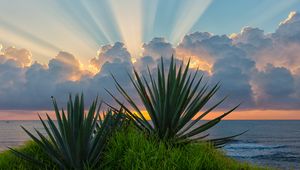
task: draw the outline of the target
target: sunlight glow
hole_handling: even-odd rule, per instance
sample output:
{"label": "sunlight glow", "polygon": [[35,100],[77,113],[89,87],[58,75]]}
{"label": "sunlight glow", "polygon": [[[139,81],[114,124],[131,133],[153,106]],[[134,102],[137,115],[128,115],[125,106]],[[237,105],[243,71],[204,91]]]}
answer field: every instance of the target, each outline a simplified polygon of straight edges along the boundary
{"label": "sunlight glow", "polygon": [[[15,32],[12,32],[6,29],[4,29],[0,27],[0,34],[3,36],[0,38],[6,38],[6,41],[3,41],[8,44],[14,44],[16,40],[20,46],[23,48],[26,48],[31,49],[32,52],[36,54],[42,56],[46,56],[42,58],[41,58],[43,62],[47,63],[50,58],[49,53],[50,55],[53,54],[53,56],[56,52],[48,48],[27,38],[16,34]],[[49,56],[49,58],[46,57]]]}
{"label": "sunlight glow", "polygon": [[[189,31],[209,5],[211,0],[169,1],[165,3],[158,0],[123,0],[83,1],[85,0],[71,1],[62,1],[58,0],[52,1],[49,0],[44,3],[38,2],[45,8],[51,6],[44,11],[52,15],[47,15],[47,23],[41,25],[39,22],[33,22],[33,26],[21,28],[22,24],[38,11],[43,11],[43,9],[35,8],[31,6],[25,8],[21,6],[16,9],[21,11],[29,9],[22,21],[11,20],[7,23],[0,25],[0,27],[4,27],[2,33],[5,37],[0,37],[6,41],[14,39],[14,43],[20,39],[16,45],[26,47],[34,52],[34,58],[38,52],[39,61],[46,63],[49,59],[62,50],[70,52],[76,55],[82,60],[84,65],[88,66],[88,58],[92,57],[94,51],[102,45],[109,44],[119,41],[123,42],[133,58],[132,62],[142,55],[142,43],[149,41],[158,33],[154,30],[162,30],[167,29],[160,23],[172,21],[173,25],[169,31],[171,42],[176,43]],[[168,17],[162,17],[157,7],[162,4],[166,5],[161,9],[176,6],[176,9],[170,9]],[[9,16],[3,15],[3,19]],[[54,36],[59,34],[64,36]],[[1,18],[0,23],[4,22]],[[15,18],[21,18],[16,15]],[[103,7],[105,9],[98,10]]]}
{"label": "sunlight glow", "polygon": [[95,75],[99,72],[99,68],[98,68],[91,64],[89,64],[86,69],[94,76]]}
{"label": "sunlight glow", "polygon": [[213,0],[191,0],[187,1],[183,1],[181,5],[181,7],[179,11],[177,11],[176,22],[173,27],[173,30],[170,37],[172,42],[176,44],[177,43],[182,39],[184,35],[190,31],[190,30],[210,5],[212,1]]}
{"label": "sunlight glow", "polygon": [[120,32],[124,43],[129,51],[133,57],[137,57],[141,51],[142,49],[142,38],[143,34],[142,29],[143,31],[142,20],[142,1],[140,0],[122,0],[122,3],[118,0],[110,0],[109,2],[118,26]]}
{"label": "sunlight glow", "polygon": [[248,23],[248,25],[255,26],[259,25],[266,22],[267,21],[273,18],[277,14],[299,2],[298,0],[291,0],[287,1],[276,1],[276,3],[272,3],[272,5],[271,6],[267,0],[266,3],[262,5],[260,5],[261,9],[259,9],[260,13],[260,17],[257,17],[253,19],[253,20]]}
{"label": "sunlight glow", "polygon": [[[300,118],[300,111],[298,110],[238,110],[234,111],[224,118],[224,120],[299,120]],[[225,112],[226,112],[226,110],[220,111],[222,110],[214,110],[204,117],[203,116],[203,120],[211,120],[219,116]],[[151,120],[150,116],[146,110],[141,111],[143,115],[147,120]],[[193,119],[201,114],[203,114],[203,112],[199,112]],[[135,111],[132,112],[136,114],[136,115],[140,117]]]}
{"label": "sunlight glow", "polygon": [[207,71],[211,76],[212,72],[212,69],[213,65],[203,60],[196,56],[191,56],[190,68],[197,69],[204,71]]}
{"label": "sunlight glow", "polygon": [[155,19],[157,15],[157,10],[158,0],[143,0],[143,21],[142,19],[143,25],[143,42],[146,42],[151,40],[153,35],[154,25]]}
{"label": "sunlight glow", "polygon": [[[13,44],[16,42],[20,43],[22,46],[22,48],[27,47],[29,47],[37,53],[44,55],[48,55],[60,50],[60,48],[55,45],[56,44],[51,43],[46,40],[42,39],[42,38],[32,34],[13,24],[7,21],[6,21],[2,18],[0,18],[0,28],[1,38],[5,39],[9,44]],[[32,48],[32,46],[34,47],[36,48]]]}
{"label": "sunlight glow", "polygon": [[[49,60],[55,56],[58,52],[62,50],[71,52],[77,56],[90,57],[86,54],[90,54],[97,50],[93,46],[90,39],[74,26],[67,17],[60,12],[62,11],[55,8],[51,8],[53,11],[50,10],[46,12],[52,12],[60,15],[60,17],[52,20],[50,18],[46,23],[40,24],[34,23],[29,27],[23,27],[23,25],[27,23],[25,22],[27,18],[23,20],[25,23],[20,22],[16,22],[16,20],[6,20],[7,16],[4,15],[0,17],[0,31],[1,35],[0,39],[4,46],[15,46],[18,48],[25,48],[29,50],[33,53],[33,60],[37,60],[43,64],[47,64]],[[58,34],[62,35],[64,36],[55,36]],[[27,13],[33,12],[31,10]]]}
{"label": "sunlight glow", "polygon": [[109,43],[113,43],[114,42],[112,38],[109,33],[109,29],[108,31],[97,17],[93,10],[90,8],[86,2],[87,1],[81,1],[82,4],[85,10],[86,10],[90,17],[97,26],[99,30],[103,34],[105,38]]}

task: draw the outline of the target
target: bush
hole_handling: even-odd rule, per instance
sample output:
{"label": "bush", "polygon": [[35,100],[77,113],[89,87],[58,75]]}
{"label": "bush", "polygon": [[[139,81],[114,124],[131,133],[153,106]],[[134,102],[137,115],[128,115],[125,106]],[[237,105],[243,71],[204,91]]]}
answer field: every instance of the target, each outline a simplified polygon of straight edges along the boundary
{"label": "bush", "polygon": [[55,163],[51,161],[49,157],[46,154],[36,143],[32,141],[29,141],[22,146],[17,148],[17,151],[21,152],[25,154],[33,156],[36,159],[43,163],[43,167],[39,167],[34,164],[22,159],[14,154],[10,151],[9,150],[5,151],[2,153],[0,153],[0,169],[3,170],[36,170],[40,169],[47,170],[58,169]]}
{"label": "bush", "polygon": [[263,168],[255,167],[245,163],[241,163],[225,156],[221,151],[214,149],[214,147],[206,143],[198,143],[183,145],[179,147],[171,147],[162,142],[160,142],[153,138],[148,137],[131,127],[118,132],[113,136],[108,145],[108,149],[105,154],[102,163],[104,169],[145,169],[149,170],[166,169],[176,169],[180,170],[185,169],[200,169],[215,170],[234,169],[238,170],[243,169],[265,169]]}
{"label": "bush", "polygon": [[[63,108],[60,114],[55,98],[53,98],[53,103],[57,121],[57,126],[47,114],[47,122],[43,120],[39,117],[46,133],[46,136],[37,130],[35,130],[39,137],[39,139],[23,127],[22,127],[31,138],[61,169],[69,169],[80,170],[85,169],[88,167],[93,167],[98,164],[110,136],[112,135],[116,128],[122,126],[124,114],[121,111],[117,112],[109,110],[104,114],[102,120],[100,117],[100,111],[101,103],[98,107],[98,98],[94,100],[87,114],[85,115],[83,94],[80,96],[76,95],[74,103],[71,94],[67,105],[67,115]],[[10,148],[11,151],[18,156],[33,163],[43,166],[43,162],[39,161],[32,156],[18,151],[14,149]],[[48,126],[45,124],[48,123]]]}
{"label": "bush", "polygon": [[[156,139],[148,137],[131,127],[129,127],[118,132],[112,137],[108,144],[108,146],[103,155],[101,162],[97,167],[97,169],[105,169],[109,170],[120,169],[137,169],[144,170],[142,169],[151,170],[162,169],[171,170],[192,169],[213,170],[251,170],[268,169],[250,165],[246,163],[239,162],[225,156],[221,151],[214,149],[214,147],[205,143],[199,143],[183,145],[180,147],[171,147],[162,142],[160,142]],[[44,163],[44,167],[38,167],[16,156],[9,151],[6,151],[0,154],[0,170],[7,170],[15,169],[22,170],[35,170],[39,169],[43,170],[58,169],[55,165],[41,149],[33,142],[28,142],[24,145],[16,150],[33,156],[40,161]]]}
{"label": "bush", "polygon": [[[109,93],[119,105],[127,111],[129,117],[134,123],[134,125],[148,135],[156,136],[161,141],[174,144],[195,142],[202,141],[208,141],[217,147],[221,147],[235,137],[244,133],[242,133],[224,138],[206,139],[208,137],[207,130],[213,127],[217,124],[226,116],[236,109],[239,105],[234,107],[228,111],[213,119],[201,125],[197,123],[210,113],[224,101],[226,97],[213,104],[212,106],[205,108],[207,104],[216,93],[220,87],[219,83],[210,88],[208,85],[203,83],[203,76],[198,78],[198,70],[193,74],[189,67],[190,60],[186,66],[184,66],[183,61],[178,68],[176,63],[176,59],[172,56],[169,66],[165,67],[163,59],[161,57],[161,64],[156,68],[157,76],[148,69],[148,75],[140,75],[133,67],[134,73],[134,77],[129,76],[132,84],[142,102],[143,107],[140,107],[129,94],[113,76],[117,89],[131,107],[126,106],[123,102],[111,93]],[[142,112],[142,109],[145,109],[152,123],[150,123]],[[200,115],[199,113],[203,111]]]}

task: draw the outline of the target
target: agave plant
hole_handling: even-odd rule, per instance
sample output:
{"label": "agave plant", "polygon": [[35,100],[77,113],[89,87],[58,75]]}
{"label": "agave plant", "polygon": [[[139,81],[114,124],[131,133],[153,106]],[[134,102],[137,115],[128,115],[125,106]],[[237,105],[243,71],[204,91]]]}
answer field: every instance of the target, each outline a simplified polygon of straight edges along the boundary
{"label": "agave plant", "polygon": [[[57,121],[57,126],[47,113],[47,123],[39,116],[41,122],[45,131],[46,135],[37,130],[35,130],[39,138],[34,135],[23,127],[22,127],[32,140],[36,142],[53,161],[62,169],[76,169],[81,170],[85,167],[93,167],[98,163],[105,148],[108,139],[116,127],[120,126],[123,118],[122,113],[108,110],[101,120],[100,111],[101,103],[98,105],[97,97],[92,103],[87,114],[84,113],[84,101],[83,96],[76,95],[74,102],[72,100],[71,94],[67,106],[67,113],[62,109],[60,113],[55,99],[52,96],[54,108]],[[19,152],[10,148],[13,153],[29,161],[36,163],[40,163],[31,156]]]}
{"label": "agave plant", "polygon": [[112,74],[117,89],[130,105],[131,107],[125,106],[122,101],[113,95],[108,91],[109,94],[114,98],[117,103],[123,107],[136,126],[148,134],[156,136],[159,140],[175,143],[182,143],[203,140],[213,143],[215,146],[220,147],[237,135],[221,138],[207,140],[208,134],[202,135],[201,134],[220,122],[222,118],[223,118],[236,109],[238,105],[219,116],[207,122],[200,122],[201,119],[207,115],[224,101],[227,98],[225,97],[206,110],[201,114],[199,114],[214,95],[220,87],[219,83],[210,88],[208,87],[207,83],[202,86],[203,76],[197,80],[198,74],[198,69],[194,74],[189,71],[190,60],[185,67],[183,63],[178,67],[173,56],[172,56],[168,70],[164,68],[164,60],[161,58],[160,68],[158,65],[156,80],[154,77],[149,68],[148,69],[148,75],[150,80],[148,82],[145,75],[141,75],[134,69],[135,78],[129,76],[131,81],[137,92],[151,121],[147,120],[141,109],[133,100]]}

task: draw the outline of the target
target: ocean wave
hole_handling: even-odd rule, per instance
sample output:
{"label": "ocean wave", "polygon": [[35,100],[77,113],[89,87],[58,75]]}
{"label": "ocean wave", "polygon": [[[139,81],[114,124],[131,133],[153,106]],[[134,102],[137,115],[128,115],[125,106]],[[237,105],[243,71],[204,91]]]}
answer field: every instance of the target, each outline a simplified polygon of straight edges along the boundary
{"label": "ocean wave", "polygon": [[300,161],[300,157],[299,157],[300,155],[298,153],[288,152],[278,152],[276,153],[275,153],[267,155],[260,155],[252,157],[250,158],[261,159],[266,159],[275,160],[286,161],[290,161],[294,162],[295,161]]}
{"label": "ocean wave", "polygon": [[268,159],[270,160],[274,158],[280,160],[280,159],[285,160],[289,160],[289,159],[293,160],[299,153],[295,153],[295,154],[289,152],[290,148],[286,145],[273,145],[254,143],[248,143],[236,142],[238,143],[233,143],[228,145],[223,148],[225,152],[228,156],[240,159]]}
{"label": "ocean wave", "polygon": [[284,145],[267,145],[252,143],[231,143],[233,144],[229,144],[223,148],[226,149],[252,149],[250,150],[257,149],[272,149],[285,148],[288,146]]}
{"label": "ocean wave", "polygon": [[276,161],[293,162],[300,162],[300,156],[298,153],[286,152],[265,153],[260,153],[256,152],[256,153],[251,152],[245,153],[246,152],[242,153],[241,152],[239,153],[228,153],[227,155],[231,157],[239,159],[254,160],[269,160]]}

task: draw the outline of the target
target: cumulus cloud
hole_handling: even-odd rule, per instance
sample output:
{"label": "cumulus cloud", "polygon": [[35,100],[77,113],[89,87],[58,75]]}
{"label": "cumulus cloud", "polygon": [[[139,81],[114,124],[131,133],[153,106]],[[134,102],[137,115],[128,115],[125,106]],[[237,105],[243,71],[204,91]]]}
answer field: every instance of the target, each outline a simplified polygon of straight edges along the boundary
{"label": "cumulus cloud", "polygon": [[276,31],[272,36],[280,41],[283,41],[288,43],[297,42],[299,43],[300,41],[300,28],[299,30],[300,24],[300,14],[294,11],[290,13],[287,19],[280,23],[280,24],[277,30]]}
{"label": "cumulus cloud", "polygon": [[42,108],[48,106],[49,100],[49,96],[54,95],[56,90],[60,85],[60,83],[73,80],[74,77],[80,76],[81,73],[79,67],[79,62],[75,59],[73,55],[65,52],[60,52],[54,59],[50,60],[47,66],[40,64],[36,62],[28,67],[21,67],[17,64],[12,64],[12,62],[17,62],[13,60],[9,60],[1,65],[0,69],[4,69],[7,71],[1,72],[1,84],[9,84],[9,87],[1,86],[1,90],[2,94],[0,101],[0,106],[3,108]]}
{"label": "cumulus cloud", "polygon": [[[186,35],[181,43],[176,49],[177,55],[188,55],[195,56],[201,60],[212,65],[212,70],[211,79],[214,81],[221,80],[223,91],[232,94],[235,99],[245,101],[247,108],[271,108],[277,106],[277,110],[284,103],[285,107],[281,108],[299,108],[299,95],[296,97],[299,93],[297,89],[299,81],[298,82],[300,63],[300,20],[299,13],[291,12],[287,19],[281,23],[275,32],[270,34],[265,34],[263,30],[256,28],[246,27],[239,33],[234,34],[229,37],[225,35],[221,36],[208,33],[195,33]],[[284,82],[288,83],[287,86]]]}
{"label": "cumulus cloud", "polygon": [[32,55],[30,51],[26,49],[18,49],[14,47],[9,47],[2,50],[2,45],[0,48],[0,62],[2,63],[8,60],[13,60],[15,63],[16,64],[21,67],[30,66],[31,62]]}
{"label": "cumulus cloud", "polygon": [[[90,98],[86,99],[89,101],[98,95],[107,101],[111,100],[105,89],[112,91],[115,91],[114,84],[111,77],[112,73],[128,91],[133,88],[129,84],[129,79],[128,74],[132,75],[132,68],[131,57],[129,53],[122,43],[116,43],[113,45],[105,46],[101,47],[99,55],[93,59],[94,63],[101,63],[97,66],[100,70],[97,74],[93,74],[83,68],[79,60],[73,54],[63,51],[59,52],[54,58],[50,60],[48,64],[44,65],[37,62],[32,62],[31,57],[29,62],[25,60],[27,54],[31,54],[27,49],[25,54],[25,52],[9,47],[3,51],[0,57],[0,96],[0,109],[46,109],[51,108],[50,96],[55,96],[60,103],[65,104],[65,99],[69,93],[78,93],[82,92]],[[30,62],[31,65],[27,66],[25,65]]]}
{"label": "cumulus cloud", "polygon": [[154,38],[149,42],[144,42],[142,55],[133,64],[132,57],[123,43],[118,42],[114,44],[102,46],[95,57],[90,59],[90,66],[94,69],[93,73],[86,70],[75,56],[70,53],[61,51],[46,64],[42,64],[32,61],[31,51],[24,49],[18,49],[14,47],[0,48],[0,109],[40,109],[51,108],[50,96],[56,96],[61,103],[69,93],[85,92],[88,102],[98,94],[106,101],[113,102],[105,90],[106,88],[117,95],[111,75],[112,73],[136,100],[137,97],[128,76],[132,76],[132,69],[133,65],[141,74],[146,74],[147,65],[155,75],[155,69],[163,55],[166,66],[170,61],[170,57],[174,55],[178,64],[191,58],[191,72],[195,72],[198,67],[201,74],[206,76],[211,85],[221,81],[221,90],[215,98],[219,99],[225,95],[230,95],[230,106],[243,102],[242,108],[247,109],[300,109],[300,18],[298,13],[292,12],[278,27],[274,33],[265,34],[263,30],[258,28],[244,27],[241,32],[230,35],[216,35],[206,32],[196,32],[185,36],[178,46],[174,46],[163,38]]}
{"label": "cumulus cloud", "polygon": [[106,45],[101,47],[98,51],[98,55],[90,60],[90,64],[96,68],[99,69],[103,66],[102,65],[106,63],[106,62],[113,63],[117,63],[130,62],[131,60],[131,56],[130,54],[125,47],[123,43],[118,42],[113,45]]}
{"label": "cumulus cloud", "polygon": [[264,34],[263,30],[256,28],[251,28],[247,27],[243,29],[240,33],[232,37],[234,41],[238,47],[246,51],[250,55],[252,59],[256,61],[257,66],[260,70],[266,67],[267,64],[271,64],[275,66],[281,67],[285,67],[289,69],[294,73],[300,68],[299,64],[300,60],[299,53],[300,55],[300,17],[299,13],[295,12],[291,12],[286,20],[282,21],[279,26],[274,33],[268,34]]}
{"label": "cumulus cloud", "polygon": [[284,109],[295,108],[299,107],[300,101],[296,96],[296,84],[295,79],[291,73],[287,68],[281,67],[276,67],[270,64],[268,64],[265,69],[265,71],[259,72],[259,74],[255,76],[253,86],[256,92],[256,99],[258,106],[263,108],[270,109]]}
{"label": "cumulus cloud", "polygon": [[158,59],[161,57],[170,57],[173,55],[175,55],[175,51],[171,43],[167,42],[164,38],[153,38],[149,43],[145,43],[143,46],[144,51],[143,52],[143,56],[150,56],[154,58],[154,59]]}
{"label": "cumulus cloud", "polygon": [[272,41],[271,38],[270,38],[264,34],[264,31],[258,28],[246,27],[242,29],[242,31],[238,34],[234,34],[231,36],[233,41],[236,45],[237,46],[245,50],[249,53],[252,54],[251,52],[264,48],[269,47],[272,45]]}

